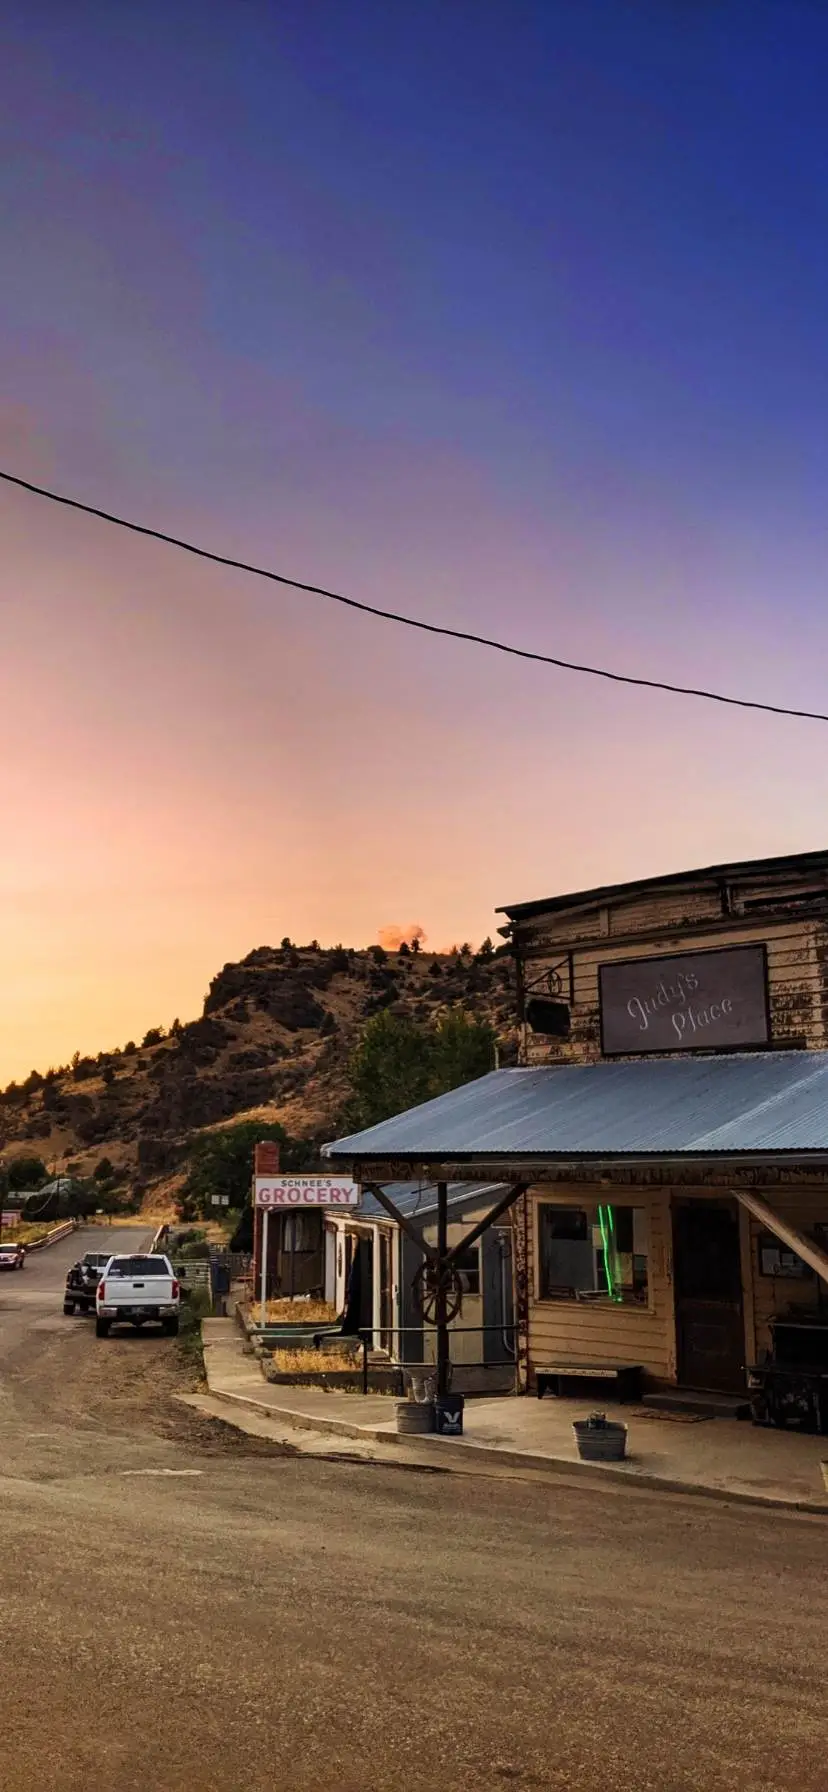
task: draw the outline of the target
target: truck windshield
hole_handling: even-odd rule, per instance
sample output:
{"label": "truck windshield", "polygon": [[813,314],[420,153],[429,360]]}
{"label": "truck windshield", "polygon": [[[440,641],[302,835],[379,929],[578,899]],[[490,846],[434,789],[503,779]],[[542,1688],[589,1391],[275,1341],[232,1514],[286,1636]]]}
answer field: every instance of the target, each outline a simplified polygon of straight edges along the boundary
{"label": "truck windshield", "polygon": [[107,1272],[107,1279],[118,1278],[139,1278],[155,1276],[169,1276],[170,1272],[167,1264],[163,1258],[150,1256],[136,1256],[114,1259]]}

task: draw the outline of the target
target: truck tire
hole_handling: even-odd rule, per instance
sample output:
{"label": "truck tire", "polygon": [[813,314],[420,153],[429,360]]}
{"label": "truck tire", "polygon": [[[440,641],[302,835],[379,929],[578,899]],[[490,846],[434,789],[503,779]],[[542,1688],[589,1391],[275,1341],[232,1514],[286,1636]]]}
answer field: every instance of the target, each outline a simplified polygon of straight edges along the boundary
{"label": "truck tire", "polygon": [[164,1334],[170,1336],[177,1336],[179,1333],[179,1319],[176,1317],[171,1319],[165,1319],[162,1323],[162,1329]]}
{"label": "truck tire", "polygon": [[65,1316],[74,1316],[75,1310],[75,1303],[67,1300],[68,1301],[64,1301],[63,1312]]}
{"label": "truck tire", "polygon": [[101,1338],[105,1338],[109,1336],[111,1321],[107,1319],[103,1319],[99,1317],[96,1320],[96,1337]]}

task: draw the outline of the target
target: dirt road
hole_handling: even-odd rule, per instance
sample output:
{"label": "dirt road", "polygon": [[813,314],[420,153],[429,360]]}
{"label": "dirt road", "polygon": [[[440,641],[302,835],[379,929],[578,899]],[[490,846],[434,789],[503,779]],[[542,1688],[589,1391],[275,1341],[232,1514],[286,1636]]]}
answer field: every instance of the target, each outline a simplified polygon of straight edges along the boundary
{"label": "dirt road", "polygon": [[523,1484],[295,1458],[182,1410],[172,1396],[187,1381],[174,1341],[143,1335],[97,1341],[88,1320],[62,1318],[59,1293],[77,1238],[0,1281],[0,1492],[3,1528],[0,1640],[3,1683],[0,1782],[11,1789],[38,1785],[67,1792],[97,1784],[123,1792],[461,1792],[510,1786],[599,1792],[827,1792],[828,1736],[821,1662],[828,1625],[825,1521],[613,1488]]}

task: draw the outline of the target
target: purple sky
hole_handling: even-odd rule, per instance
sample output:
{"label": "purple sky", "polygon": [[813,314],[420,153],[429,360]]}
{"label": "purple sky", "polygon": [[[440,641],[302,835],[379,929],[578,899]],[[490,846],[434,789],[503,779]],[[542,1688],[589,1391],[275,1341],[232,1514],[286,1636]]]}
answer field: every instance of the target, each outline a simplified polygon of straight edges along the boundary
{"label": "purple sky", "polygon": [[[236,7],[9,3],[0,84],[2,464],[79,497],[361,597],[570,657],[799,706],[826,709],[828,137],[824,103],[828,10],[791,0],[700,6],[654,0],[465,4],[247,0]],[[6,999],[0,1078],[120,1041],[195,1008],[222,961],[282,936],[365,943],[384,925],[422,923],[434,947],[491,932],[497,903],[719,859],[823,845],[828,731],[604,685],[418,636],[181,557],[2,488],[4,728],[0,967]]]}

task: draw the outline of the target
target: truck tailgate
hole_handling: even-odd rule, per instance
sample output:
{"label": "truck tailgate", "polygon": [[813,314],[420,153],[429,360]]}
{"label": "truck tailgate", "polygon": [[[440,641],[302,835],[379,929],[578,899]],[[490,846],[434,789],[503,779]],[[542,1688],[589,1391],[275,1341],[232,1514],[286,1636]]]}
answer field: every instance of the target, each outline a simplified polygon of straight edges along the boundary
{"label": "truck tailgate", "polygon": [[133,1278],[121,1277],[106,1279],[104,1296],[105,1304],[115,1306],[150,1306],[171,1305],[174,1300],[173,1278],[164,1276]]}
{"label": "truck tailgate", "polygon": [[131,1256],[114,1257],[107,1265],[98,1287],[96,1304],[99,1312],[111,1313],[118,1310],[153,1311],[177,1309],[179,1298],[178,1284],[169,1260],[161,1255],[137,1254]]}

